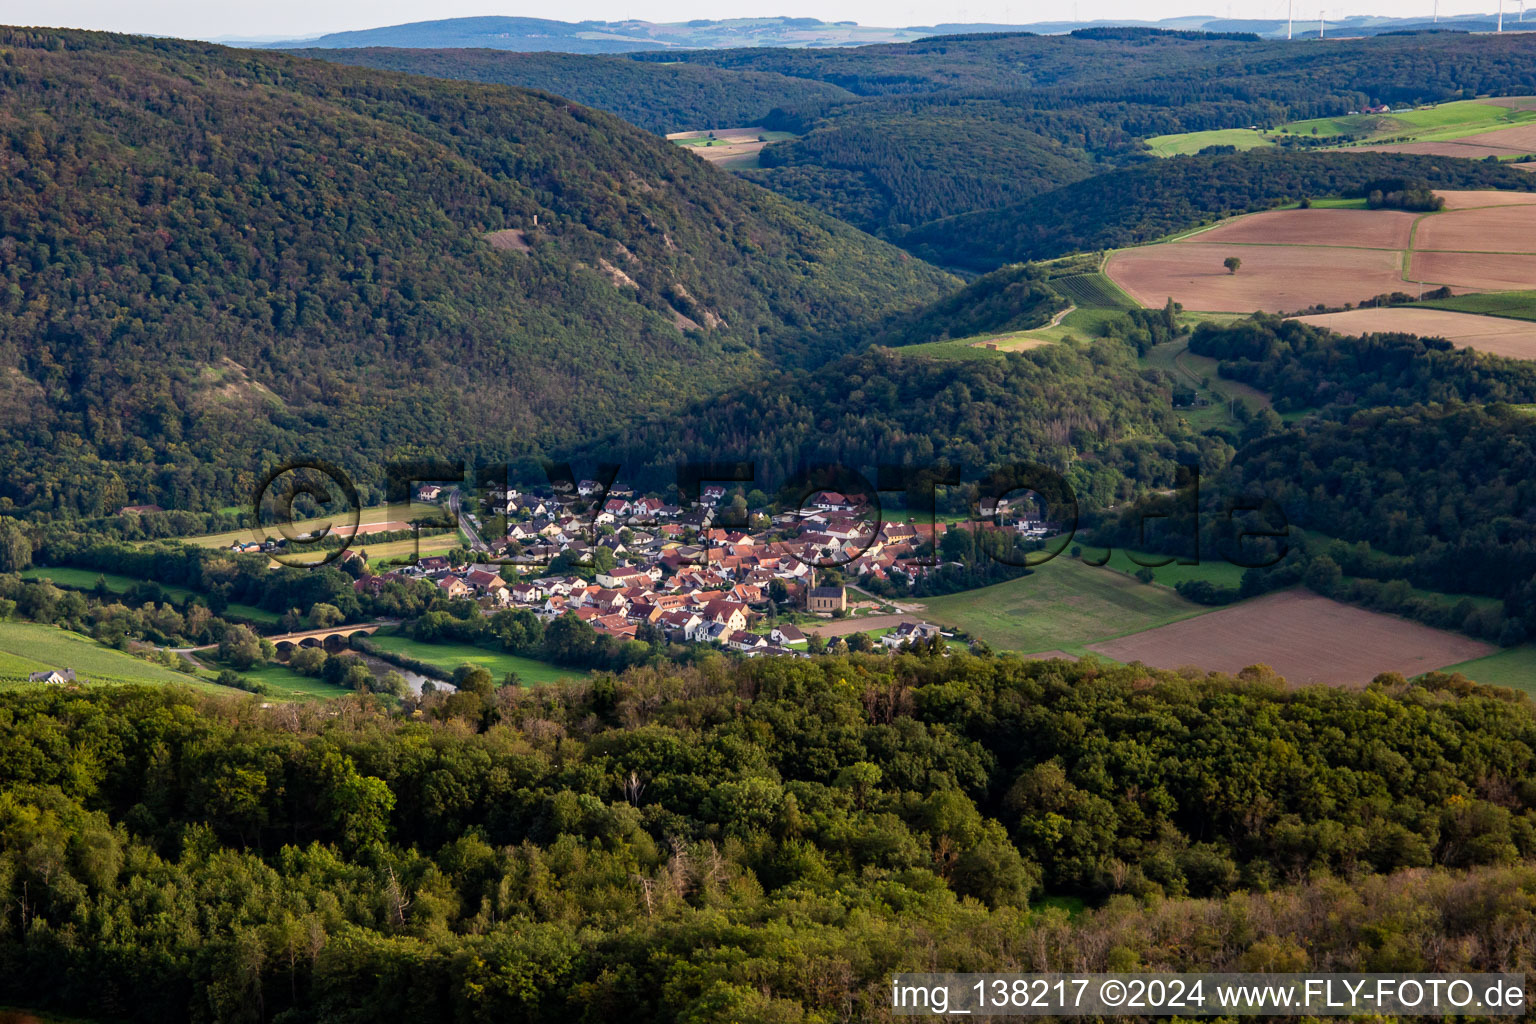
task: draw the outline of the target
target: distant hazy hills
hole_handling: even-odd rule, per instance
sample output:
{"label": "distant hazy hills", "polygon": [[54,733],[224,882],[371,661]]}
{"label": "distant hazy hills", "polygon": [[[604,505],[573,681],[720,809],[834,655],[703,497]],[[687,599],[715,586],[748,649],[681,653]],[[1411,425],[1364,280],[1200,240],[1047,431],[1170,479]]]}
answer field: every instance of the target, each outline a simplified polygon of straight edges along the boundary
{"label": "distant hazy hills", "polygon": [[[426,21],[327,34],[318,37],[254,44],[278,49],[380,47],[417,48],[485,48],[523,52],[551,51],[580,54],[622,53],[665,48],[702,49],[745,47],[821,47],[903,42],[939,35],[1028,31],[1043,34],[1059,34],[1091,26],[1135,26],[1215,32],[1249,32],[1271,38],[1286,38],[1286,19],[1232,19],[1198,15],[1158,20],[1043,21],[1020,24],[984,23],[943,23],[924,26],[882,27],[804,18],[771,17],[660,23],[637,20],[567,22],[533,18],[489,16]],[[1495,18],[1482,14],[1441,18],[1436,24],[1426,12],[1399,17],[1354,16],[1326,22],[1328,34],[1358,36],[1405,30],[1492,31]],[[1318,22],[1299,17],[1295,24],[1296,36],[1317,35]],[[1518,27],[1515,11],[1505,17],[1506,28]]]}

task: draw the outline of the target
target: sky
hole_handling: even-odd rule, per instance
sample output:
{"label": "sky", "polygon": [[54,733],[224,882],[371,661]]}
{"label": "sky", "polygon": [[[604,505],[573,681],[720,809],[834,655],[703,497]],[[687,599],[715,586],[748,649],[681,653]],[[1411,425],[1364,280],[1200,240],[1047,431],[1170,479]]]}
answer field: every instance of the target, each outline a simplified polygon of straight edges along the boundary
{"label": "sky", "polygon": [[[296,38],[332,32],[459,16],[492,15],[551,17],[564,21],[642,19],[656,21],[783,15],[884,26],[966,22],[1022,23],[1073,17],[1065,0],[657,0],[575,0],[552,9],[548,4],[491,2],[484,0],[439,0],[427,5],[415,0],[268,0],[258,3],[209,2],[205,0],[0,0],[0,24],[85,28],[206,39],[239,38]],[[1188,14],[1265,18],[1285,18],[1287,0],[1073,0],[1076,16],[1082,20],[1128,18],[1150,20]],[[1319,7],[1328,7],[1329,18],[1353,14],[1413,15],[1419,6],[1428,15],[1434,0],[1350,0],[1329,5],[1325,0],[1295,0],[1297,20],[1316,19]],[[1441,15],[1492,11],[1490,0],[1440,0]],[[1506,11],[1515,12],[1518,0],[1506,0]]]}

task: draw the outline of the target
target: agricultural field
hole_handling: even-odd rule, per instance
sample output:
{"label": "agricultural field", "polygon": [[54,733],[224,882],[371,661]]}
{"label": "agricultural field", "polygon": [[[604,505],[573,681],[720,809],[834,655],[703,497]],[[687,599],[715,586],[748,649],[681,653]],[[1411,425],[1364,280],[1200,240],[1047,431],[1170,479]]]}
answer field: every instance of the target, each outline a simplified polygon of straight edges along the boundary
{"label": "agricultural field", "polygon": [[1050,286],[1081,309],[1119,309],[1132,308],[1135,304],[1133,299],[1100,271],[1049,278]]}
{"label": "agricultural field", "polygon": [[1273,146],[1275,142],[1264,133],[1254,129],[1241,128],[1237,129],[1222,129],[1157,136],[1145,140],[1150,152],[1159,157],[1169,157],[1183,155],[1193,155],[1210,146],[1229,145],[1241,150]]}
{"label": "agricultural field", "polygon": [[1409,247],[1413,237],[1413,227],[1418,215],[1400,210],[1324,209],[1266,210],[1232,219],[1183,237],[1200,243],[1278,246],[1318,246],[1402,250]]}
{"label": "agricultural field", "polygon": [[1062,650],[1077,655],[1085,654],[1090,643],[1208,613],[1211,609],[1188,601],[1164,586],[1144,584],[1115,569],[1093,567],[1064,555],[1040,566],[1030,575],[975,590],[925,600],[922,616],[935,623],[960,628],[997,649],[1027,652]]}
{"label": "agricultural field", "polygon": [[1422,307],[1530,321],[1536,321],[1536,291],[1525,290],[1499,293],[1458,295],[1445,299],[1423,301]]}
{"label": "agricultural field", "polygon": [[381,650],[402,655],[428,663],[450,672],[467,663],[488,669],[498,683],[508,672],[515,673],[524,684],[540,684],[582,679],[589,675],[587,671],[559,667],[550,663],[467,644],[443,643],[423,643],[401,635],[379,633],[372,637],[372,645]]}
{"label": "agricultural field", "polygon": [[[1341,305],[1405,287],[1401,272],[1401,254],[1395,250],[1309,246],[1270,246],[1176,242],[1122,250],[1112,254],[1106,264],[1106,274],[1148,308],[1162,306],[1170,296],[1190,309],[1239,312],[1300,310],[1316,304]],[[1242,266],[1236,275],[1224,269],[1224,259],[1234,256],[1241,258]]]}
{"label": "agricultural field", "polygon": [[1536,151],[1536,110],[1531,110],[1531,98],[1501,97],[1449,102],[1407,111],[1327,117],[1287,123],[1273,130],[1225,129],[1152,137],[1145,140],[1151,153],[1161,157],[1193,154],[1210,145],[1229,145],[1245,150],[1272,145],[1289,135],[1323,140],[1337,140],[1338,147],[1366,151],[1387,151],[1481,158],[1491,155],[1506,158]]}
{"label": "agricultural field", "polygon": [[[390,505],[375,506],[362,509],[358,517],[359,534],[405,529],[413,519],[434,520],[444,519],[445,511],[437,504],[413,502],[403,508]],[[252,529],[237,530],[186,538],[187,542],[207,547],[229,547],[236,543],[260,543],[266,535]],[[350,517],[335,517],[323,516],[310,520],[319,528],[334,518],[339,526],[350,521]]]}
{"label": "agricultural field", "polygon": [[0,675],[23,675],[48,669],[72,669],[88,682],[120,682],[154,684],[179,684],[226,693],[230,690],[101,645],[91,638],[47,625],[23,622],[0,622]]}
{"label": "agricultural field", "polygon": [[1288,590],[1229,606],[1204,616],[1089,645],[1090,650],[1122,662],[1139,661],[1156,668],[1175,669],[1194,664],[1206,670],[1232,673],[1254,664],[1267,664],[1293,685],[1313,684],[1362,685],[1381,672],[1398,672],[1410,677],[1449,665],[1485,657],[1497,651],[1491,645],[1457,634],[1341,603],[1301,590]]}
{"label": "agricultural field", "polygon": [[674,133],[665,136],[676,145],[688,149],[709,162],[730,169],[744,169],[758,167],[760,151],[769,143],[796,138],[794,134],[781,131],[770,131],[757,126]]}
{"label": "agricultural field", "polygon": [[1536,322],[1415,306],[1381,307],[1299,317],[1301,321],[1348,335],[1355,335],[1378,332],[1400,332],[1446,339],[1454,345],[1509,358],[1536,359]]}
{"label": "agricultural field", "polygon": [[1505,649],[1485,657],[1446,666],[1443,671],[1459,673],[1479,683],[1508,687],[1521,690],[1536,698],[1536,644],[1526,644],[1521,646]]}
{"label": "agricultural field", "polygon": [[[1447,209],[1435,213],[1329,208],[1273,210],[1238,217],[1166,242],[1117,251],[1106,260],[1105,273],[1144,306],[1158,307],[1170,296],[1190,310],[1291,312],[1319,305],[1342,307],[1388,292],[1412,292],[1448,286],[1458,291],[1498,291],[1528,288],[1536,278],[1536,197],[1522,193],[1458,191],[1444,193]],[[1224,264],[1231,257],[1242,261],[1234,274]]]}

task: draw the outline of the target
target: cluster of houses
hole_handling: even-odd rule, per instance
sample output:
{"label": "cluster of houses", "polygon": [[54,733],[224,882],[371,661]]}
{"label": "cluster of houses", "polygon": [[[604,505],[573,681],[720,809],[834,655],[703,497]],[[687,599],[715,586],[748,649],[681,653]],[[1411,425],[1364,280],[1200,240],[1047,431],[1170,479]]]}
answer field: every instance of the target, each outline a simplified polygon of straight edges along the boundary
{"label": "cluster of houses", "polygon": [[[792,624],[754,631],[775,599],[829,618],[848,609],[846,587],[816,585],[816,565],[837,564],[846,576],[884,579],[897,572],[910,579],[931,569],[931,560],[918,556],[919,530],[906,523],[873,523],[863,515],[864,497],[821,491],[792,513],[753,516],[752,529],[718,525],[725,488],[704,487],[699,508],[687,511],[652,498],[636,497],[620,485],[605,489],[594,481],[581,481],[566,495],[505,490],[491,493],[487,517],[505,517],[505,536],[487,540],[494,560],[454,567],[445,556],[421,557],[415,564],[383,575],[364,574],[354,584],[359,592],[377,592],[393,578],[430,579],[449,599],[475,599],[488,609],[525,608],[549,622],[571,612],[602,634],[623,638],[664,636],[675,642],[716,644],[751,656],[796,654],[807,649],[806,635]],[[568,563],[610,565],[586,579],[573,575],[536,575],[562,554]],[[916,622],[917,635],[904,635],[891,645],[931,635],[937,628]],[[420,500],[437,500],[442,491],[434,486],[417,491]],[[606,548],[613,558],[594,559],[595,548]]]}

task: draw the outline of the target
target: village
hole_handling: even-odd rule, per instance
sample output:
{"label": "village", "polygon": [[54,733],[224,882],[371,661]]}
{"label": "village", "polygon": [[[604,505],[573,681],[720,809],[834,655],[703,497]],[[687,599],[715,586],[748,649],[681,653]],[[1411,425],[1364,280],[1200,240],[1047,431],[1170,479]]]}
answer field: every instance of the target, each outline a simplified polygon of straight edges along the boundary
{"label": "village", "polygon": [[[458,489],[428,484],[417,489],[418,502],[439,503],[457,512],[474,557],[469,562],[438,553],[378,572],[364,571],[353,583],[358,592],[377,593],[394,579],[429,579],[451,600],[474,600],[485,612],[522,608],[549,622],[572,613],[599,633],[618,638],[715,645],[750,657],[807,655],[814,647],[809,634],[825,629],[828,635],[878,633],[872,644],[892,648],[945,635],[938,626],[904,615],[900,607],[855,588],[878,580],[904,589],[939,566],[933,542],[946,525],[877,521],[865,496],[819,490],[789,513],[747,509],[744,497],[718,485],[703,487],[697,505],[688,509],[636,494],[625,485],[583,480],[563,490],[491,489],[479,515],[460,508]],[[1035,540],[1049,536],[1055,525],[1042,522],[1027,501],[1011,511],[1006,501],[982,510],[996,521],[988,525]],[[367,565],[365,546],[346,552]]]}

